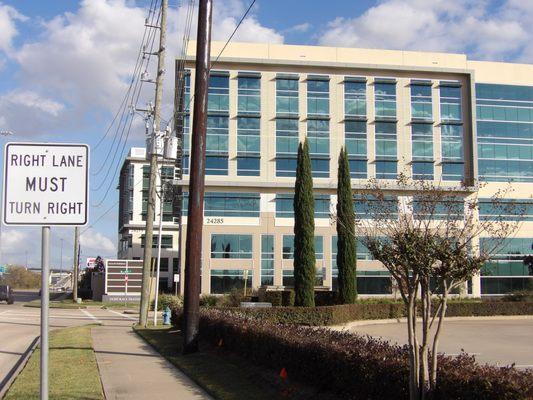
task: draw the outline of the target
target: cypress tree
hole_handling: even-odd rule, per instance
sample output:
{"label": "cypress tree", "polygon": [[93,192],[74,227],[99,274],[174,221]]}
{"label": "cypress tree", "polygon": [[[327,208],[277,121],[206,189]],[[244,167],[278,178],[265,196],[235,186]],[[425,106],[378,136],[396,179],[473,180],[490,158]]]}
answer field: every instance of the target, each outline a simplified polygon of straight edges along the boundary
{"label": "cypress tree", "polygon": [[354,303],[357,297],[356,278],[356,250],[355,227],[355,215],[352,194],[348,159],[346,150],[341,147],[338,163],[337,209],[337,257],[338,279],[338,301],[342,304],[347,304]]}
{"label": "cypress tree", "polygon": [[311,163],[307,138],[303,144],[299,143],[296,173],[294,204],[294,213],[295,217],[294,226],[294,276],[295,306],[313,307],[315,305],[314,298],[314,291],[316,268],[316,261],[314,243],[314,208],[313,187]]}

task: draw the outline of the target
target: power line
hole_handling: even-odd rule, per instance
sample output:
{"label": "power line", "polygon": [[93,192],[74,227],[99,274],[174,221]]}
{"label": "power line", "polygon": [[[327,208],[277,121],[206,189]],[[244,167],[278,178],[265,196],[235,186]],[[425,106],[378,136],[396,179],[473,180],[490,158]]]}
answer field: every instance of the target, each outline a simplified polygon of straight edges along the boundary
{"label": "power line", "polygon": [[[121,114],[121,120],[123,115],[123,111],[122,111],[130,92],[133,85],[136,74],[138,68],[139,62],[142,58],[143,45],[149,28],[145,26],[141,43],[138,53],[134,69],[130,83],[121,103],[114,116],[110,124],[106,130],[104,134],[99,140],[95,146],[93,146],[93,150],[96,150],[105,139],[113,126],[119,114]],[[151,0],[147,19],[150,19],[150,14],[155,13],[155,9],[152,11],[154,4],[154,0]]]}
{"label": "power line", "polygon": [[[114,163],[115,157],[123,137],[125,129],[128,124],[128,119],[132,117],[131,112],[137,106],[132,103],[137,90],[141,91],[142,83],[142,72],[145,60],[149,63],[151,49],[146,59],[146,47],[155,37],[154,19],[156,14],[151,8],[145,21],[145,32],[139,50],[137,61],[128,91],[126,93],[125,100],[129,100],[128,107],[123,103],[122,112],[113,137],[113,140],[104,160],[99,169],[92,175],[99,175],[105,168],[112,152],[115,147],[115,143],[120,131],[120,137],[113,155],[113,158],[109,166],[110,168]],[[103,180],[107,180],[108,172]],[[99,188],[92,190],[98,190],[104,184],[102,183]],[[153,34],[152,39],[149,36]],[[152,3],[151,7],[156,4]],[[141,87],[138,86],[141,82]],[[106,170],[109,172],[109,168]],[[159,15],[157,21],[159,20]]]}
{"label": "power line", "polygon": [[[214,61],[210,64],[210,66],[208,70],[208,74],[211,71],[232,39],[250,11],[254,4],[255,4],[256,0],[252,0],[252,1],[245,12],[241,18],[233,31],[227,40]],[[193,93],[190,98],[189,101],[184,109],[185,110],[189,108],[195,96],[195,93]]]}
{"label": "power line", "polygon": [[[115,168],[103,197],[95,206],[100,206],[106,199],[113,184],[113,181],[116,176],[121,160],[124,155],[124,151],[128,140],[133,122],[134,113],[129,113],[129,125],[128,122],[128,118],[125,119],[119,141],[113,155],[112,161],[108,168],[105,176],[99,186],[92,190],[99,190],[106,183],[109,173],[112,169],[121,144],[122,142],[122,147],[120,151],[120,156],[116,164]],[[135,85],[133,94],[131,100],[130,107],[134,110],[138,102],[140,96],[143,83],[141,79],[137,79]],[[155,29],[154,27],[152,37],[147,39],[149,43],[151,39],[149,52],[147,54],[145,70],[147,69],[150,62],[151,55],[153,54],[153,49],[155,42]],[[155,24],[158,24],[161,13],[159,13]],[[123,142],[122,139],[126,130],[126,135]],[[126,123],[127,127],[127,132],[126,129]]]}

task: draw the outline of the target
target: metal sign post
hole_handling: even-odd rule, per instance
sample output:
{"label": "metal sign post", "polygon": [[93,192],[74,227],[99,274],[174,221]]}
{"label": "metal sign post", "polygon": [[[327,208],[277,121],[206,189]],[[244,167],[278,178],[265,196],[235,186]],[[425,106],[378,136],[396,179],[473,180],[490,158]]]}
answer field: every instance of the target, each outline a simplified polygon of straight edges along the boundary
{"label": "metal sign post", "polygon": [[49,355],[48,357],[49,345],[48,335],[49,329],[49,270],[50,236],[50,227],[45,225],[42,229],[42,246],[41,257],[42,261],[41,282],[41,327],[40,332],[41,336],[40,343],[40,400],[48,400],[48,365]]}
{"label": "metal sign post", "polygon": [[47,400],[49,388],[48,380],[49,342],[48,338],[49,328],[50,233],[50,226],[79,226],[86,225],[88,221],[88,188],[89,146],[82,144],[22,143],[9,143],[5,145],[2,208],[2,222],[7,225],[20,226],[42,226],[41,306],[40,371],[40,400]]}

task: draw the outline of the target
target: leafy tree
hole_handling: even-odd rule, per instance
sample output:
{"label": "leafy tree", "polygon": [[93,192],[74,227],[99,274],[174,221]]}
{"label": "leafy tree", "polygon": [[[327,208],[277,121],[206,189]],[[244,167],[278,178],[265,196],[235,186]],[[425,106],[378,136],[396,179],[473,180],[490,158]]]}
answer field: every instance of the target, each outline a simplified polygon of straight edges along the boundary
{"label": "leafy tree", "polygon": [[[491,197],[491,207],[500,211],[490,219],[478,219],[479,204],[477,197],[478,189],[462,185],[455,188],[435,186],[431,181],[412,181],[401,174],[398,180],[391,186],[372,179],[362,195],[362,200],[370,218],[360,219],[356,225],[356,234],[375,259],[381,262],[388,271],[407,309],[408,344],[410,351],[410,399],[415,400],[428,398],[437,385],[438,345],[443,326],[449,296],[452,292],[465,289],[467,281],[477,274],[490,256],[517,227],[519,221],[506,221],[506,215],[522,213],[505,200],[507,190],[501,190]],[[482,249],[478,248],[480,235],[492,238],[492,243]],[[421,316],[421,336],[416,329],[417,315]],[[431,336],[430,329],[436,321],[437,325],[435,333]],[[399,198],[391,198],[391,193],[395,193]]]}
{"label": "leafy tree", "polygon": [[306,139],[303,144],[301,142],[298,148],[294,204],[294,213],[295,217],[294,226],[294,274],[295,306],[299,306],[314,307],[314,289],[316,269],[316,263],[314,243],[314,209],[313,186],[308,140]]}
{"label": "leafy tree", "polygon": [[22,266],[10,265],[7,269],[6,273],[0,276],[0,284],[7,285],[11,286],[12,288],[23,289],[37,288],[40,287],[40,274],[34,272],[29,270]]}
{"label": "leafy tree", "polygon": [[337,212],[337,222],[336,226],[338,239],[337,244],[338,291],[338,301],[342,304],[346,304],[355,303],[357,298],[356,277],[356,261],[355,216],[348,159],[346,150],[342,148],[338,160]]}

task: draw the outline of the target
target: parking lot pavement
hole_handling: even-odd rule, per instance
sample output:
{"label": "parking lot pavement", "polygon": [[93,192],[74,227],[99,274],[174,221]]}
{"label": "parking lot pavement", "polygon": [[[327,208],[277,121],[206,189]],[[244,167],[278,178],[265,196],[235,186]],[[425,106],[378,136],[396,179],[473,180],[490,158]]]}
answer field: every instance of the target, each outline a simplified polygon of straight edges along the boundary
{"label": "parking lot pavement", "polygon": [[[486,363],[501,366],[509,365],[514,363],[519,368],[533,368],[533,342],[530,337],[533,330],[533,318],[523,319],[504,318],[506,319],[477,320],[445,321],[440,341],[440,351],[452,355],[457,355],[463,350],[468,353],[475,355],[477,361],[482,364]],[[379,337],[400,344],[407,344],[407,330],[405,322],[387,324],[367,325],[351,327],[349,331],[360,334],[367,334],[374,337]]]}

